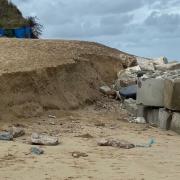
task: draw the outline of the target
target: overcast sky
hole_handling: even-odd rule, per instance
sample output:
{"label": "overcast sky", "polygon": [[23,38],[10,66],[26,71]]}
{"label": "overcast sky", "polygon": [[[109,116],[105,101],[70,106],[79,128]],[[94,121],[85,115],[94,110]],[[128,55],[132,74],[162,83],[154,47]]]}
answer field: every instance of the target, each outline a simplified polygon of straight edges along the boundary
{"label": "overcast sky", "polygon": [[22,12],[24,16],[36,16],[39,18],[39,22],[44,25],[44,28],[42,38],[54,39],[73,39],[93,41],[102,43],[136,55],[147,57],[167,56],[170,60],[180,60],[180,0],[12,0]]}

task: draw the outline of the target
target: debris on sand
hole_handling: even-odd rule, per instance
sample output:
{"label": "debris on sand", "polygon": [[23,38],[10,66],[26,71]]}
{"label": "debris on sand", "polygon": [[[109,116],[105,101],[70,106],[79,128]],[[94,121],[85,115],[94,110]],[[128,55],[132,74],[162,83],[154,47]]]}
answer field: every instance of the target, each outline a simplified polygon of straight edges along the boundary
{"label": "debris on sand", "polygon": [[12,133],[8,132],[7,132],[3,131],[5,132],[0,132],[0,140],[8,141],[12,141],[13,140],[13,136]]}
{"label": "debris on sand", "polygon": [[135,147],[135,145],[129,142],[124,140],[112,139],[102,139],[96,143],[100,146],[110,146],[120,148],[126,149],[130,149]]}
{"label": "debris on sand", "polygon": [[76,151],[77,152],[72,152],[72,156],[75,158],[84,157],[88,157],[88,155],[87,154],[82,152]]}
{"label": "debris on sand", "polygon": [[81,135],[74,136],[76,137],[85,138],[89,139],[94,137],[90,134],[88,133],[85,134]]}
{"label": "debris on sand", "polygon": [[49,119],[50,118],[56,119],[56,116],[54,115],[48,115]]}
{"label": "debris on sand", "polygon": [[25,135],[25,133],[24,129],[21,129],[23,128],[13,126],[9,131],[12,135],[14,139],[15,138],[20,137],[24,135]]}
{"label": "debris on sand", "polygon": [[41,145],[54,146],[59,144],[59,141],[57,137],[49,136],[45,134],[32,133],[31,138],[31,143],[37,145]]}
{"label": "debris on sand", "polygon": [[42,148],[38,147],[32,147],[30,150],[32,154],[39,155],[44,154],[44,150]]}

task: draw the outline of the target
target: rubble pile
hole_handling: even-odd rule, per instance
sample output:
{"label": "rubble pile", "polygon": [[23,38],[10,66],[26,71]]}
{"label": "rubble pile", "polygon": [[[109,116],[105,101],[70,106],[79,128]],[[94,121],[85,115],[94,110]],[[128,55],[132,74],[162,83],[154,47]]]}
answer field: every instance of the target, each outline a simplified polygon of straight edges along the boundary
{"label": "rubble pile", "polygon": [[[128,110],[130,114],[134,117],[134,122],[138,123],[143,123],[144,121],[152,125],[160,128],[166,130],[173,130],[178,133],[180,133],[180,63],[176,62],[168,62],[167,58],[163,57],[155,59],[149,59],[137,57],[138,66],[130,67],[124,70],[121,70],[117,75],[118,78],[113,86],[114,91],[119,92],[124,108]],[[132,122],[132,120],[129,121]]]}

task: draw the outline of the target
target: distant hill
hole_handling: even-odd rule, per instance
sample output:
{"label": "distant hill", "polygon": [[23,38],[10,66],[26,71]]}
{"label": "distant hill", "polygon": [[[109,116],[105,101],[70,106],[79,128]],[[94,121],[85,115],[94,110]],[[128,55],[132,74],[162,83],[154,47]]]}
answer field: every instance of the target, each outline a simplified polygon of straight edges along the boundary
{"label": "distant hill", "polygon": [[28,18],[23,17],[22,13],[21,12],[11,1],[7,0],[0,0],[0,28],[7,28],[5,29],[11,28],[15,28],[25,26],[31,26],[33,31],[33,36],[34,38],[38,38],[41,35],[42,31],[42,25],[38,23],[36,17],[26,17]]}
{"label": "distant hill", "polygon": [[11,2],[7,0],[0,0],[0,27],[7,28],[11,28],[27,25],[28,23],[28,19],[24,18],[22,14],[18,8]]}

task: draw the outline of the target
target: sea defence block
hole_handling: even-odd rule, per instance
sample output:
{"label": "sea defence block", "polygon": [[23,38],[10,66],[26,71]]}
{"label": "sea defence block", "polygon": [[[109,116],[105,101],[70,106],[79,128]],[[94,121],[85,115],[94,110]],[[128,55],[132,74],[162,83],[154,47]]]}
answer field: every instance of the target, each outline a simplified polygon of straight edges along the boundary
{"label": "sea defence block", "polygon": [[164,105],[164,79],[155,79],[152,78],[148,79],[139,81],[137,91],[137,98],[136,102],[137,104],[141,104],[146,106],[159,107],[163,107]]}
{"label": "sea defence block", "polygon": [[158,127],[159,127],[159,108],[152,108],[148,107],[147,109],[146,107],[146,117],[145,118],[148,123],[152,125],[154,125]]}
{"label": "sea defence block", "polygon": [[164,95],[165,95],[164,98],[164,103],[165,107],[171,110],[175,110],[179,111],[180,109],[180,79],[174,79],[176,80],[171,79],[167,79],[165,80]]}
{"label": "sea defence block", "polygon": [[160,108],[159,111],[159,125],[162,130],[169,130],[170,128],[170,126],[172,118],[172,113],[164,108]]}
{"label": "sea defence block", "polygon": [[178,132],[176,133],[180,134],[180,113],[173,113],[171,124],[171,128],[169,128],[173,131]]}

